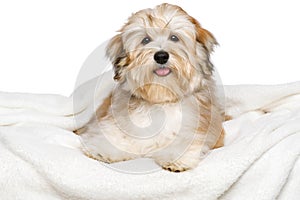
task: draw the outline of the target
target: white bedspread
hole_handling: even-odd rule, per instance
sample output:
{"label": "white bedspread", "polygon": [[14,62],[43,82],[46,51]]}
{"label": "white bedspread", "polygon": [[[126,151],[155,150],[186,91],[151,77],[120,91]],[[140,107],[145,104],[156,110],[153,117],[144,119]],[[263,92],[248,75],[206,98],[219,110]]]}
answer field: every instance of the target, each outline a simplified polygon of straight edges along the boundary
{"label": "white bedspread", "polygon": [[108,74],[95,91],[95,79],[79,88],[72,98],[55,95],[0,93],[0,199],[6,200],[15,199],[29,200],[36,199],[84,199],[88,200],[99,199],[161,199],[193,199],[197,200],[224,199],[234,200],[247,199],[262,200],[276,199],[300,200],[300,82],[290,84],[274,86],[225,86],[226,102],[226,114],[233,116],[233,120],[224,123],[227,134],[224,147],[211,151],[196,169],[181,173],[173,173],[162,170],[158,170],[151,173],[126,173],[110,168],[124,169],[139,172],[147,168],[151,169],[157,167],[152,160],[142,159],[108,165],[95,161],[83,155],[79,148],[81,144],[78,136],[72,133],[72,130],[83,125],[90,118],[96,105],[90,102],[95,97],[97,104],[101,103],[102,98],[110,91],[113,85]]}

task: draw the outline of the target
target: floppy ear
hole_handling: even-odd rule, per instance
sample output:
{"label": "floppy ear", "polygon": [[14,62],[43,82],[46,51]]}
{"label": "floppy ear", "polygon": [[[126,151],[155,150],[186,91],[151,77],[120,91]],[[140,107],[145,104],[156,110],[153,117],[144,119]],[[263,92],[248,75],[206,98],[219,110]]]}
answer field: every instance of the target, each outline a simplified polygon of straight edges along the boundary
{"label": "floppy ear", "polygon": [[[210,61],[210,55],[213,51],[215,46],[218,45],[218,44],[215,38],[210,32],[203,28],[202,28],[200,24],[195,18],[191,17],[190,16],[190,21],[194,24],[196,32],[196,40],[199,44],[196,49],[198,56],[203,58],[203,50],[199,50],[204,48],[206,52],[205,51],[206,57],[208,59],[204,60],[202,58],[200,65],[202,70],[204,74],[211,76],[213,73],[214,68],[212,63]],[[200,46],[201,43],[201,48]]]}
{"label": "floppy ear", "polygon": [[213,52],[214,47],[217,45],[218,45],[218,43],[213,35],[207,30],[201,27],[200,23],[194,18],[192,17],[191,16],[190,21],[195,25],[196,33],[196,38],[197,42],[201,43],[208,52],[209,53]]}
{"label": "floppy ear", "polygon": [[106,55],[109,59],[113,65],[114,71],[115,72],[114,79],[118,81],[121,79],[122,75],[122,70],[124,66],[122,64],[122,59],[126,58],[125,51],[123,47],[123,44],[121,34],[117,34],[119,35],[114,36],[109,42],[106,48]]}

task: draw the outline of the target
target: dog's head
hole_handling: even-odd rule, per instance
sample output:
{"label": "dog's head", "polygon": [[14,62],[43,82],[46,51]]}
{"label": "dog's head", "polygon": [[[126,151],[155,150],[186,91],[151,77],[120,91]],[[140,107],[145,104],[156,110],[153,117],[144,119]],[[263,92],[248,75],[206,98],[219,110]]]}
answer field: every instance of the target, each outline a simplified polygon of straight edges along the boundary
{"label": "dog's head", "polygon": [[213,71],[213,67],[209,60],[209,56],[217,42],[211,33],[201,27],[198,21],[186,13],[183,9],[178,6],[167,4],[161,4],[152,9],[148,9],[142,10],[134,14],[129,18],[127,23],[121,28],[120,33],[113,37],[110,41],[107,47],[107,55],[113,64],[115,73],[114,79],[118,81],[122,84],[126,83],[130,91],[135,97],[143,99],[152,103],[158,103],[175,102],[179,100],[183,97],[201,89],[206,80],[210,80]]}

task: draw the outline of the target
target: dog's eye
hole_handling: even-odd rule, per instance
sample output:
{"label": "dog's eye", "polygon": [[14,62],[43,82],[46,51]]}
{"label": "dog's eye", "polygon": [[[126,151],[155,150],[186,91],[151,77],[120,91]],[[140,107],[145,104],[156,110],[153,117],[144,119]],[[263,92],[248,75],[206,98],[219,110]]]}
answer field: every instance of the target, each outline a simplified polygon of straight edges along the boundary
{"label": "dog's eye", "polygon": [[151,38],[147,36],[147,37],[144,38],[141,43],[144,45],[149,44],[147,43],[151,42]]}
{"label": "dog's eye", "polygon": [[178,42],[179,40],[179,38],[175,35],[171,35],[170,38],[171,41]]}

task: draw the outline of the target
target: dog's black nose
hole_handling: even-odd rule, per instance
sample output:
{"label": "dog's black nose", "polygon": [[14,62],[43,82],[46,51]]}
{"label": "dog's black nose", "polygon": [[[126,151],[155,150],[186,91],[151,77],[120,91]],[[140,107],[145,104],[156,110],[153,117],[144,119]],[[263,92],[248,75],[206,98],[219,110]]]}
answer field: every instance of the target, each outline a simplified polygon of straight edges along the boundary
{"label": "dog's black nose", "polygon": [[167,63],[167,62],[169,58],[169,54],[167,52],[163,51],[159,51],[155,53],[154,56],[154,60],[159,64],[163,64]]}

